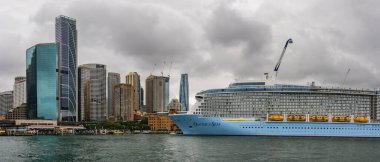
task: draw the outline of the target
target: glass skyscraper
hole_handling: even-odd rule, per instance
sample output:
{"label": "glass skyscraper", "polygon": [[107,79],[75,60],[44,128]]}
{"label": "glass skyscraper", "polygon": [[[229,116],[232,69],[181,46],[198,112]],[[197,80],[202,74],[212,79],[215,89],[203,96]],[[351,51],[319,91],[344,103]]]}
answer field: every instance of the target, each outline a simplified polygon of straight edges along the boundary
{"label": "glass skyscraper", "polygon": [[180,95],[179,93],[181,106],[181,111],[188,111],[189,109],[189,89],[188,78],[188,74],[181,74],[180,89]]}
{"label": "glass skyscraper", "polygon": [[56,44],[57,42],[59,53],[58,61],[59,77],[59,97],[60,117],[60,121],[78,121],[77,98],[77,70],[77,39],[76,20],[72,18],[60,15],[60,16],[56,17],[55,32]]}
{"label": "glass skyscraper", "polygon": [[57,98],[58,94],[58,75],[57,71],[58,67],[58,49],[56,43],[49,43],[45,44],[38,44],[26,50],[26,80],[27,94],[28,114],[28,118],[33,119],[43,119],[58,120],[58,102]]}
{"label": "glass skyscraper", "polygon": [[108,116],[106,106],[107,105],[106,100],[106,66],[101,64],[85,64],[79,66],[78,71],[79,76],[78,77],[79,81],[78,86],[78,91],[79,101],[78,99],[79,106],[78,110],[80,115],[78,116],[79,120],[92,121],[106,121]]}

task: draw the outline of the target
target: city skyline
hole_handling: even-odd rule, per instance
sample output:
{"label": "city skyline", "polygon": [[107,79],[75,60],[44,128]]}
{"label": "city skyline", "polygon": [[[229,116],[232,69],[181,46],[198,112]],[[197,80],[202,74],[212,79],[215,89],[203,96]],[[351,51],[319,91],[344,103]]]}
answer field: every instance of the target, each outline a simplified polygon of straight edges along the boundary
{"label": "city skyline", "polygon": [[[279,56],[285,41],[291,37],[294,41],[284,58],[279,76],[279,80],[295,81],[304,83],[314,81],[324,84],[342,84],[347,70],[352,69],[347,78],[346,84],[357,88],[380,88],[379,77],[379,67],[376,61],[380,58],[377,54],[378,48],[375,42],[379,41],[378,32],[375,28],[378,19],[375,7],[379,2],[374,1],[356,2],[336,1],[327,3],[318,1],[307,2],[297,1],[286,1],[281,6],[272,1],[238,2],[219,2],[213,1],[177,3],[172,1],[158,2],[148,1],[143,3],[133,2],[111,1],[115,4],[105,5],[101,2],[90,3],[83,1],[79,3],[69,2],[64,2],[57,4],[52,1],[41,1],[18,3],[11,2],[1,11],[4,16],[0,18],[4,23],[4,27],[0,32],[2,36],[0,50],[1,61],[0,76],[4,82],[0,87],[0,92],[11,90],[13,85],[14,77],[25,75],[23,70],[25,49],[40,42],[52,42],[54,37],[54,18],[58,15],[65,15],[75,18],[78,22],[78,52],[78,64],[93,63],[99,63],[107,65],[108,71],[120,73],[123,78],[129,71],[137,71],[144,80],[151,72],[158,76],[162,70],[165,76],[169,74],[169,62],[174,62],[171,71],[171,82],[170,97],[178,98],[179,85],[181,73],[189,73],[191,85],[189,89],[190,104],[194,104],[194,94],[201,90],[223,86],[237,79],[258,78],[265,72],[271,72]],[[124,22],[117,26],[124,14],[131,23]],[[16,7],[20,7],[16,14],[12,9]],[[318,25],[314,26],[312,21],[318,21]],[[105,22],[98,22],[97,19],[103,19]],[[323,13],[331,14],[327,18]],[[99,27],[103,32],[97,33]],[[293,9],[288,13],[286,8]],[[303,14],[304,10],[308,10],[307,14]],[[151,29],[157,26],[157,31]],[[164,19],[157,19],[158,15]],[[156,70],[152,70],[156,63]],[[339,12],[334,10],[339,7]],[[272,9],[276,11],[268,13]],[[149,11],[143,10],[148,7]],[[168,28],[163,27],[169,24]]]}

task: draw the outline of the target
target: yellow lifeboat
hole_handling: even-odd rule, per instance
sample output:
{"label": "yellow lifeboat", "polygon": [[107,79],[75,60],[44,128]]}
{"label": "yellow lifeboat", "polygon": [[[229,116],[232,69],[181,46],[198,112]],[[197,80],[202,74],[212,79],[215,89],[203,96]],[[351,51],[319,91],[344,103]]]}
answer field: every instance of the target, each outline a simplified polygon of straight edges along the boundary
{"label": "yellow lifeboat", "polygon": [[357,116],[359,117],[355,117],[354,120],[355,122],[362,123],[367,123],[369,121],[368,117],[364,116]]}
{"label": "yellow lifeboat", "polygon": [[326,115],[322,116],[320,115],[316,116],[318,115],[313,115],[309,117],[309,120],[312,122],[328,122],[328,116]]}
{"label": "yellow lifeboat", "polygon": [[333,122],[350,122],[351,118],[348,116],[333,116],[332,119]]}
{"label": "yellow lifeboat", "polygon": [[283,121],[284,119],[283,115],[273,114],[271,116],[270,114],[268,120],[271,121]]}
{"label": "yellow lifeboat", "polygon": [[304,115],[288,115],[287,120],[290,121],[306,121],[306,116]]}

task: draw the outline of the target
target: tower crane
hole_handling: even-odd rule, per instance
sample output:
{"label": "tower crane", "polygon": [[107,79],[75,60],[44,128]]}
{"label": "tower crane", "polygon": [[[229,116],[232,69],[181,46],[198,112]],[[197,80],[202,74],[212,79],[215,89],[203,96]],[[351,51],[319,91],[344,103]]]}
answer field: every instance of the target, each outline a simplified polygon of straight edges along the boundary
{"label": "tower crane", "polygon": [[151,76],[152,74],[156,68],[157,64],[155,63],[150,73]]}
{"label": "tower crane", "polygon": [[284,55],[287,47],[289,43],[290,44],[294,42],[293,41],[290,37],[286,42],[286,43],[281,54],[280,58],[275,66],[274,71],[276,74],[276,79],[277,77],[279,68]]}
{"label": "tower crane", "polygon": [[165,75],[164,74],[164,70],[166,66],[166,60],[165,62],[164,60],[163,65],[161,69],[161,76]]}
{"label": "tower crane", "polygon": [[168,78],[170,78],[171,71],[173,62],[171,60],[168,72]]}

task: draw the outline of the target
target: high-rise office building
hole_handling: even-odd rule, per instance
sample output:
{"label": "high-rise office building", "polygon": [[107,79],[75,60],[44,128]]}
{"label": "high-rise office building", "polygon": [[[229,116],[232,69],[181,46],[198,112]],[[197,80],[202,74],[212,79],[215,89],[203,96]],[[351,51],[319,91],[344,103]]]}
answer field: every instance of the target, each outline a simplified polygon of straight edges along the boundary
{"label": "high-rise office building", "polygon": [[108,116],[106,106],[107,105],[106,100],[106,66],[101,64],[85,64],[79,66],[78,71],[78,96],[79,96],[78,100],[79,106],[78,111],[80,115],[78,120],[93,121],[106,121]]}
{"label": "high-rise office building", "polygon": [[179,101],[181,104],[181,111],[188,111],[189,109],[189,89],[188,78],[188,74],[181,74],[180,88],[179,97]]}
{"label": "high-rise office building", "polygon": [[169,92],[170,94],[169,90],[169,86],[170,78],[168,77],[163,77],[164,89],[163,88],[164,94],[164,99],[163,97],[164,101],[164,111],[166,112],[168,111],[167,107],[169,103]]}
{"label": "high-rise office building", "polygon": [[26,77],[24,76],[19,76],[15,78],[15,80],[13,88],[13,108],[19,107],[20,106],[24,103],[26,103]]}
{"label": "high-rise office building", "polygon": [[135,105],[134,107],[135,102],[134,102],[136,97],[135,94],[135,89],[132,85],[128,84],[118,84],[113,87],[113,115],[111,116],[114,116],[115,120],[120,121],[132,121],[134,116],[135,110],[134,111]]}
{"label": "high-rise office building", "polygon": [[58,67],[58,49],[56,43],[48,43],[44,44],[38,44],[26,50],[26,85],[28,112],[28,117],[31,119],[45,119],[58,120],[58,102],[57,98],[58,92],[58,75],[57,71]]}
{"label": "high-rise office building", "polygon": [[13,107],[13,91],[4,91],[6,92],[1,92],[0,95],[0,115],[6,115],[11,108]]}
{"label": "high-rise office building", "polygon": [[79,66],[78,69],[78,121],[90,121],[90,99],[91,89],[90,68],[84,67]]}
{"label": "high-rise office building", "polygon": [[140,110],[142,105],[141,104],[140,89],[141,91],[140,78],[140,77],[138,73],[136,72],[130,72],[126,77],[126,84],[129,84],[133,86],[135,92],[134,105],[134,110],[136,111]]}
{"label": "high-rise office building", "polygon": [[140,88],[140,111],[144,111],[142,110],[144,106],[144,89],[142,88]]}
{"label": "high-rise office building", "polygon": [[109,72],[108,75],[108,88],[107,86],[108,90],[107,89],[108,93],[108,116],[112,116],[114,114],[113,109],[113,87],[119,84],[120,84],[120,74],[118,73]]}
{"label": "high-rise office building", "polygon": [[59,97],[60,117],[60,121],[78,121],[77,100],[77,64],[78,66],[77,59],[77,39],[76,20],[72,18],[65,16],[61,15],[61,16],[56,17],[55,28],[55,38],[59,48],[58,66],[59,72]]}
{"label": "high-rise office building", "polygon": [[145,94],[146,106],[146,112],[150,113],[155,112],[162,112],[167,111],[167,106],[169,102],[169,78],[167,77],[161,76],[157,76],[149,75],[146,80],[146,84],[145,88],[146,88]]}

